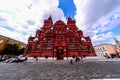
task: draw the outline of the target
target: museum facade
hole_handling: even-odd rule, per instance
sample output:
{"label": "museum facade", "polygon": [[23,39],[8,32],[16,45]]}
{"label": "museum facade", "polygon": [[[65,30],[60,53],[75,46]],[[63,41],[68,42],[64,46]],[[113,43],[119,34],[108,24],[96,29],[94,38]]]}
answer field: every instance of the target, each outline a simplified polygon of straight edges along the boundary
{"label": "museum facade", "polygon": [[83,34],[83,31],[78,29],[76,25],[76,22],[69,17],[68,17],[66,25],[63,21],[60,20],[56,21],[53,25],[53,22],[51,16],[46,20],[44,20],[44,24],[43,25],[40,29],[36,31],[36,35],[34,37],[30,36],[28,40],[28,43],[24,52],[23,56],[35,57],[39,57],[40,59],[44,59],[61,60],[65,60],[73,58],[77,56],[79,57],[84,56],[96,56],[95,51],[92,44],[91,40],[89,36],[85,37]]}

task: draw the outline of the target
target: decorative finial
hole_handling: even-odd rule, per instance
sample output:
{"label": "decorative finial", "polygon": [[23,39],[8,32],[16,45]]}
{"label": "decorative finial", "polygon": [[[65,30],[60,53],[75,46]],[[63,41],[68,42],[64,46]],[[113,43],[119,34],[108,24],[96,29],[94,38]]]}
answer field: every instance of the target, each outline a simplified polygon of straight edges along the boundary
{"label": "decorative finial", "polygon": [[53,21],[52,20],[52,15],[51,13],[48,19],[49,20]]}

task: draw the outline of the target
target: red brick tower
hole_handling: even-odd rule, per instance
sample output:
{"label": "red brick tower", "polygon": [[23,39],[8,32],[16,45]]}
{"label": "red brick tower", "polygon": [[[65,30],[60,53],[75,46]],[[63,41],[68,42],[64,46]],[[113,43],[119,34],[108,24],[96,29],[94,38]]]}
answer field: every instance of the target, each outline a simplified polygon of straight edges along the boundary
{"label": "red brick tower", "polygon": [[96,56],[95,52],[93,47],[89,36],[88,37],[84,37],[83,32],[76,27],[76,22],[69,17],[68,18],[67,23],[66,25],[63,21],[59,20],[55,22],[57,23],[53,24],[52,18],[50,17],[46,20],[44,20],[44,24],[42,28],[36,31],[36,33],[35,37],[31,37],[31,35],[28,40],[28,43],[24,52],[23,56],[28,56],[32,57],[36,56],[40,58],[41,59],[54,59],[52,60],[65,59],[63,60],[69,59],[76,56],[82,57],[80,56]]}

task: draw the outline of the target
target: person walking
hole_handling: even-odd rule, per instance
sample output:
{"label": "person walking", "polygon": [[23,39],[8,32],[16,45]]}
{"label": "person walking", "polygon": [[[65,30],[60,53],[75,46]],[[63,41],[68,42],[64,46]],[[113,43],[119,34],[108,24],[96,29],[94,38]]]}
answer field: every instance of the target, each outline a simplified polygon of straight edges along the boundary
{"label": "person walking", "polygon": [[27,60],[28,60],[27,55],[24,60],[24,64],[26,64]]}
{"label": "person walking", "polygon": [[70,63],[72,66],[73,64],[73,60],[71,58]]}
{"label": "person walking", "polygon": [[77,62],[80,60],[78,56],[76,56],[75,59],[76,63]]}

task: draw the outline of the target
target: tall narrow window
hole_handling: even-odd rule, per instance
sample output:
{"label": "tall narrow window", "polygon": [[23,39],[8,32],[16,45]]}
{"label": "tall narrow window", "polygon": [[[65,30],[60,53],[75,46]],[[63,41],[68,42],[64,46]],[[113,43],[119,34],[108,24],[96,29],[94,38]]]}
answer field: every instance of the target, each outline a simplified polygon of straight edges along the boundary
{"label": "tall narrow window", "polygon": [[73,42],[74,41],[70,40],[70,48],[73,48]]}
{"label": "tall narrow window", "polygon": [[50,40],[48,40],[47,44],[47,48],[50,48]]}
{"label": "tall narrow window", "polygon": [[90,47],[87,47],[89,55],[91,52],[92,54],[92,51]]}
{"label": "tall narrow window", "polygon": [[82,44],[78,45],[80,46],[80,49],[84,49],[83,48]]}
{"label": "tall narrow window", "polygon": [[58,36],[58,40],[61,41],[62,40],[62,36]]}
{"label": "tall narrow window", "polygon": [[32,48],[32,46],[29,46],[27,52],[27,54],[31,54]]}

